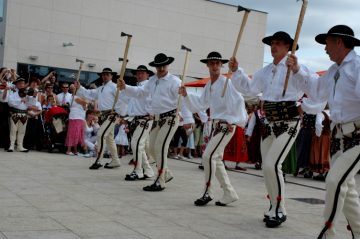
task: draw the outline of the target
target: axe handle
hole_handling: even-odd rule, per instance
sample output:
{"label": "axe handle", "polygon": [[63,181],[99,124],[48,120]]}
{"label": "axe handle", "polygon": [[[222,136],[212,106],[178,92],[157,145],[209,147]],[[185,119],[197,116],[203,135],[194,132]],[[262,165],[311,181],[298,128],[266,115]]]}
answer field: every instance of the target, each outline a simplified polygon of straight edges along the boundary
{"label": "axe handle", "polygon": [[[80,62],[80,64],[77,76],[75,81],[79,82],[80,78],[81,70],[82,72],[83,62]],[[77,93],[78,88],[77,90],[76,88],[75,90],[72,94],[72,99],[70,105],[70,109],[73,103],[74,99],[74,98]]]}
{"label": "axe handle", "polygon": [[[127,58],[130,45],[130,43],[132,36],[127,36],[127,40],[125,49],[123,59],[121,68],[120,72],[120,76],[119,80],[124,78],[125,70],[126,70]],[[116,103],[117,103],[120,92],[119,88],[117,88],[113,104],[111,111],[114,112],[114,110]]]}
{"label": "axe handle", "polygon": [[[242,22],[237,38],[233,53],[232,57],[235,57],[237,53],[239,47],[240,41],[241,38],[247,22],[248,16],[250,12],[249,11],[245,11]],[[226,92],[229,79],[229,77],[227,77],[225,84],[223,88],[222,94],[221,97],[224,97],[225,93]],[[229,68],[228,75],[231,74],[231,70]]]}
{"label": "axe handle", "polygon": [[[302,6],[300,13],[296,31],[294,40],[291,52],[291,54],[295,54],[296,49],[303,22],[307,6],[308,0],[304,0]],[[284,84],[282,95],[284,98],[287,89],[288,83],[290,76],[291,71],[290,68],[288,68]]]}
{"label": "axe handle", "polygon": [[[184,82],[186,75],[187,68],[188,64],[188,58],[189,52],[190,51],[186,50],[186,53],[184,66],[182,75],[181,80],[181,86],[184,86]],[[180,100],[182,99],[180,94],[179,93],[178,100],[176,114],[177,115],[180,110],[182,101]]]}

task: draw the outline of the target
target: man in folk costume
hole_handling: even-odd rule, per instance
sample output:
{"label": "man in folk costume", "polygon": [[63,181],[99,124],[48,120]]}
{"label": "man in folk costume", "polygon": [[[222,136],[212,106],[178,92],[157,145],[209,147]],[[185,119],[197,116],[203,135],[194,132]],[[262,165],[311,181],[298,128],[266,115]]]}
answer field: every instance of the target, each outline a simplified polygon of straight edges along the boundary
{"label": "man in folk costume", "polygon": [[[149,100],[147,94],[139,97],[130,98],[128,109],[128,114],[130,117],[134,117],[133,121],[135,128],[131,141],[131,146],[133,153],[135,161],[134,162],[134,169],[131,173],[126,175],[125,180],[130,181],[140,180],[152,177],[154,176],[154,172],[149,163],[145,150],[146,141],[148,140],[150,132],[152,128],[153,122],[153,118],[150,117],[148,108]],[[137,81],[137,86],[141,87],[147,82],[148,78],[154,74],[152,71],[148,70],[146,66],[141,65],[131,72],[136,75]]]}
{"label": "man in folk costume", "polygon": [[206,59],[202,59],[201,62],[207,65],[210,75],[210,81],[207,83],[201,96],[189,93],[187,93],[185,87],[181,87],[180,92],[184,97],[189,109],[193,112],[199,112],[210,108],[210,118],[212,121],[212,129],[211,138],[206,147],[203,157],[203,162],[205,173],[205,189],[203,195],[193,203],[198,206],[204,206],[214,198],[214,177],[216,176],[224,192],[223,196],[220,200],[216,202],[216,205],[223,206],[238,200],[238,196],[231,184],[224,165],[222,161],[225,147],[231,139],[235,131],[237,125],[244,127],[247,120],[247,113],[245,107],[245,101],[241,94],[235,89],[229,80],[227,90],[223,98],[221,95],[226,79],[221,73],[221,66],[229,61],[225,59],[217,52],[210,52]]}
{"label": "man in folk costume", "polygon": [[314,99],[318,102],[324,101],[328,101],[332,126],[331,155],[330,170],[326,179],[326,195],[324,216],[325,220],[325,225],[318,238],[321,239],[325,238],[328,239],[336,238],[334,225],[339,216],[339,211],[343,212],[349,224],[348,228],[352,233],[352,238],[360,239],[360,207],[359,196],[357,191],[354,177],[360,169],[360,109],[359,105],[360,101],[360,57],[354,50],[354,46],[360,46],[360,40],[354,37],[354,33],[352,29],[345,25],[336,25],[330,29],[327,33],[316,35],[315,40],[319,43],[325,45],[325,50],[331,61],[335,62],[321,78],[316,74],[311,72],[304,67],[298,65],[296,56],[292,55],[289,59],[289,63],[294,73],[294,83],[304,84],[308,86],[306,92],[310,99]]}
{"label": "man in folk costume", "polygon": [[284,181],[282,169],[282,164],[296,139],[300,126],[297,102],[303,95],[304,86],[293,81],[291,75],[286,93],[283,97],[282,95],[287,69],[287,54],[291,50],[293,43],[293,39],[285,32],[280,31],[270,36],[263,38],[262,42],[270,46],[273,62],[256,72],[251,79],[242,69],[238,67],[238,61],[234,58],[230,59],[229,67],[233,72],[232,83],[238,90],[249,95],[257,95],[262,92],[261,100],[263,101],[262,109],[266,115],[262,120],[262,131],[261,154],[262,154],[264,179],[270,202],[270,207],[263,217],[267,227],[277,227],[286,220],[285,200],[284,189]]}
{"label": "man in folk costume", "polygon": [[8,102],[10,109],[10,146],[7,152],[13,152],[15,147],[15,141],[17,144],[17,149],[21,152],[27,152],[30,150],[23,148],[23,140],[25,135],[28,117],[27,112],[28,109],[34,106],[36,102],[36,98],[31,96],[26,96],[25,87],[26,87],[25,83],[25,79],[21,78],[17,78],[13,83],[16,87],[15,91],[10,91]]}
{"label": "man in folk costume", "polygon": [[[102,72],[99,74],[104,84],[96,89],[86,89],[81,86],[79,82],[75,81],[74,85],[77,89],[77,95],[85,98],[91,100],[97,100],[98,104],[98,109],[100,110],[101,114],[99,122],[101,126],[98,132],[97,143],[97,148],[100,159],[103,155],[105,146],[105,142],[106,140],[106,145],[111,154],[112,159],[110,163],[106,163],[104,167],[110,169],[120,167],[120,161],[118,157],[117,148],[114,139],[114,130],[116,115],[112,111],[112,107],[114,103],[116,94],[117,88],[116,84],[112,81],[113,76],[117,74],[109,68],[104,68]],[[123,94],[120,94],[116,105],[121,104],[125,108],[124,96]],[[101,163],[97,163],[99,164],[97,168],[102,167]]]}
{"label": "man in folk costume", "polygon": [[[169,57],[162,53],[160,53],[155,56],[154,61],[150,62],[149,65],[156,68],[156,74],[149,79],[143,86],[139,87],[126,85],[123,80],[119,81],[118,87],[124,91],[127,96],[134,97],[150,97],[149,110],[148,112],[154,117],[154,123],[157,126],[151,130],[150,137],[150,150],[152,155],[156,160],[158,170],[158,174],[153,184],[142,188],[146,191],[162,191],[165,187],[165,183],[169,181],[173,178],[167,164],[167,155],[170,142],[179,124],[179,118],[176,114],[178,98],[178,91],[182,81],[177,77],[168,72],[168,66],[174,61],[174,57]],[[193,123],[192,113],[182,108],[184,122],[189,123]]]}

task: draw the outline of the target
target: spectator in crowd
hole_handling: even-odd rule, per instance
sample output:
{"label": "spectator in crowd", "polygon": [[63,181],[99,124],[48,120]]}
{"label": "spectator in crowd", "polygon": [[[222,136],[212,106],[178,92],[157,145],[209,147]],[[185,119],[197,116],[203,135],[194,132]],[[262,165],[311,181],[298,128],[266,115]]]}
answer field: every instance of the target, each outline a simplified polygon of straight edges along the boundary
{"label": "spectator in crowd", "polygon": [[117,146],[117,149],[119,158],[123,156],[125,156],[126,152],[125,153],[125,148],[128,147],[129,143],[128,139],[127,134],[129,131],[127,121],[123,119],[120,119],[120,126],[115,138],[115,142]]}
{"label": "spectator in crowd", "polygon": [[86,113],[85,135],[85,143],[87,147],[89,155],[90,156],[96,156],[96,151],[97,153],[96,146],[97,132],[100,127],[98,123],[98,118],[95,113],[95,112],[91,110],[87,110]]}
{"label": "spectator in crowd", "polygon": [[46,100],[42,106],[43,110],[47,110],[51,109],[51,108],[56,106],[56,103],[54,95],[50,94],[51,95],[47,95]]}
{"label": "spectator in crowd", "polygon": [[72,100],[72,96],[69,92],[69,84],[65,82],[66,83],[62,83],[61,88],[62,92],[58,94],[57,94],[56,98],[59,106],[68,107],[69,107]]}
{"label": "spectator in crowd", "polygon": [[[78,155],[77,147],[78,145],[82,146],[86,153],[87,150],[84,138],[85,134],[84,132],[85,126],[85,118],[87,103],[85,99],[78,96],[73,96],[70,105],[70,110],[68,128],[65,144],[67,146],[67,150],[66,155]],[[73,152],[72,150],[73,147]]]}

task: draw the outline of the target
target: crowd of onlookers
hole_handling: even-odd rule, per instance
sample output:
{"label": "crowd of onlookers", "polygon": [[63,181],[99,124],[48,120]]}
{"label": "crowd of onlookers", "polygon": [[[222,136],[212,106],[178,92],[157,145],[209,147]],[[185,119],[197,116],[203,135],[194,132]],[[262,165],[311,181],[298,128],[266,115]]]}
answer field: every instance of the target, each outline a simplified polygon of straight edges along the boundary
{"label": "crowd of onlookers", "polygon": [[[58,82],[56,72],[51,72],[42,78],[37,74],[32,74],[21,83],[15,71],[7,68],[0,68],[1,85],[0,94],[0,133],[1,137],[0,144],[1,148],[10,149],[10,127],[9,120],[13,110],[8,101],[12,94],[24,93],[21,97],[23,102],[33,102],[27,108],[27,121],[26,130],[22,147],[27,150],[34,150],[53,149],[58,143],[67,155],[82,155],[88,157],[96,156],[96,138],[99,127],[98,120],[99,115],[96,101],[90,101],[75,95],[75,89],[71,83],[76,80],[74,75],[68,82]],[[320,180],[324,180],[329,167],[329,155],[330,139],[329,118],[326,112],[315,115],[306,114],[302,112],[302,126],[297,141],[284,164],[284,172]],[[180,124],[173,138],[169,152],[170,157],[178,159],[201,157],[211,133],[211,123],[206,115],[194,114],[195,123],[190,126]],[[246,147],[248,163],[253,163],[256,169],[261,169],[261,159],[260,146],[262,125],[264,117],[260,109],[260,105],[254,104],[248,106],[249,120],[246,128],[242,132],[243,140],[237,140],[236,147]],[[118,147],[118,153],[120,157],[131,152],[130,144],[132,131],[131,118],[118,118],[115,130],[115,141]],[[92,84],[92,88],[97,87]]]}

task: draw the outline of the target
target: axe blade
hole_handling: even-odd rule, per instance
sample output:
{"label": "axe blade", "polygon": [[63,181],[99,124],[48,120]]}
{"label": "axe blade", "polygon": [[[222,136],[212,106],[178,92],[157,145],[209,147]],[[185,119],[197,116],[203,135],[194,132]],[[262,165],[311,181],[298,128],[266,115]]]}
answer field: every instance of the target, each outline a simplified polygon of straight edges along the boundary
{"label": "axe blade", "polygon": [[[124,60],[124,59],[120,57],[121,58],[118,58],[119,63],[120,62]],[[126,61],[129,62],[128,58]]]}
{"label": "axe blade", "polygon": [[84,61],[80,59],[76,59],[76,62],[84,63]]}
{"label": "axe blade", "polygon": [[191,49],[186,47],[187,46],[181,45],[181,49],[184,50],[191,52],[192,50]]}
{"label": "axe blade", "polygon": [[128,36],[126,37],[131,37],[133,36],[124,32],[121,32],[121,37]]}
{"label": "axe blade", "polygon": [[250,9],[243,7],[239,5],[237,9],[237,12],[243,11],[250,12]]}

